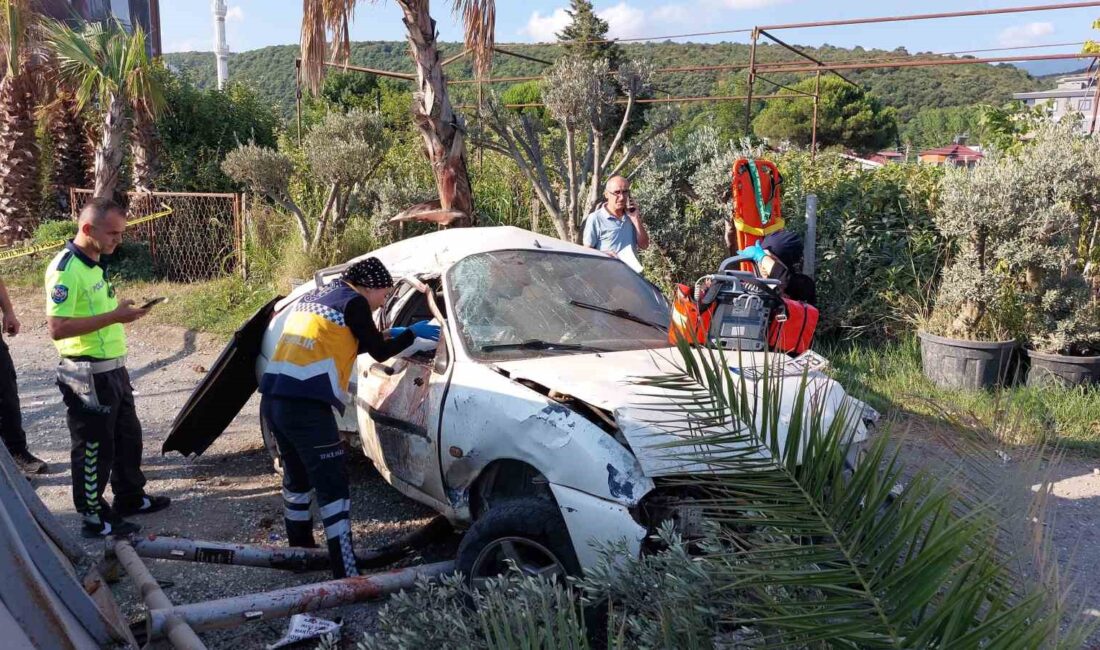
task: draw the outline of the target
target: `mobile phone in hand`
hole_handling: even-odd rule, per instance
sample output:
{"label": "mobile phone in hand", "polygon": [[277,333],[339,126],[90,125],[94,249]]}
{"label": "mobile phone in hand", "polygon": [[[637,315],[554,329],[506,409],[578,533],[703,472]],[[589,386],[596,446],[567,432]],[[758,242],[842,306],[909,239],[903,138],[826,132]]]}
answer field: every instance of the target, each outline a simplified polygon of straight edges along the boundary
{"label": "mobile phone in hand", "polygon": [[149,299],[145,304],[141,305],[140,309],[148,309],[158,304],[165,302],[167,298],[162,296]]}

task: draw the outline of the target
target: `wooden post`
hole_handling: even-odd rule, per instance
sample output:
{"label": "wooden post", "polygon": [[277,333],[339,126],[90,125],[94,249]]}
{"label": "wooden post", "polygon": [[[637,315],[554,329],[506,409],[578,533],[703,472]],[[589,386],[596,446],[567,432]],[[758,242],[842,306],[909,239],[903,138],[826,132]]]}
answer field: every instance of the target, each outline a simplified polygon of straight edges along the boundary
{"label": "wooden post", "polygon": [[813,279],[815,273],[816,245],[817,211],[817,198],[815,194],[808,194],[806,197],[806,233],[804,243],[803,273]]}

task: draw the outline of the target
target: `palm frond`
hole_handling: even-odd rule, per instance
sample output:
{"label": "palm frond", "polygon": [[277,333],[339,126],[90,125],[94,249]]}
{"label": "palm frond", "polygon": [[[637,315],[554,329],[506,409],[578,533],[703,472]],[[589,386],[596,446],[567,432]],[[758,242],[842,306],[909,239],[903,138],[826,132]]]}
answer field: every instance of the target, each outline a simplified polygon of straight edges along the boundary
{"label": "palm frond", "polygon": [[[325,74],[325,64],[329,62],[344,63],[350,54],[350,42],[349,25],[354,16],[357,0],[303,0],[303,14],[300,46],[302,79],[311,93],[319,93]],[[331,54],[327,39],[332,34]]]}
{"label": "palm frond", "polygon": [[1007,568],[1008,551],[1000,546],[995,508],[979,499],[962,504],[950,486],[919,473],[900,490],[901,466],[885,434],[863,445],[861,462],[853,461],[853,435],[860,426],[860,404],[844,396],[838,385],[823,374],[784,375],[770,359],[750,377],[747,369],[731,365],[724,352],[681,344],[674,372],[643,380],[664,453],[703,469],[688,477],[664,480],[692,488],[706,517],[723,526],[724,548],[707,557],[725,588],[716,596],[732,625],[761,629],[773,647],[821,643],[852,648],[979,647],[1035,648],[1056,637],[1060,619],[1049,593],[1040,585],[1022,582]]}
{"label": "palm frond", "polygon": [[461,14],[464,26],[464,37],[466,49],[473,54],[475,75],[484,76],[490,69],[495,41],[495,0],[454,0],[454,14]]}
{"label": "palm frond", "polygon": [[29,36],[33,33],[33,27],[36,20],[27,0],[0,0],[0,48],[0,55],[5,72],[5,76],[12,77],[20,73],[22,64],[29,54],[27,50]]}

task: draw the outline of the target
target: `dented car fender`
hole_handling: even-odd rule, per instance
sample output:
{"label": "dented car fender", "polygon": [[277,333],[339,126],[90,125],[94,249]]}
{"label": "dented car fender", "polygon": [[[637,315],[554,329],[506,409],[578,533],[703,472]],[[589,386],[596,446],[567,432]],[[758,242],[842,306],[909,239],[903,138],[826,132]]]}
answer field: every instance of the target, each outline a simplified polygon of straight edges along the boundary
{"label": "dented car fender", "polygon": [[442,413],[442,471],[449,498],[459,515],[468,517],[469,491],[480,474],[491,462],[503,459],[521,461],[536,469],[551,483],[630,507],[653,489],[653,481],[645,476],[633,454],[609,434],[575,411],[480,364],[462,363],[455,368]]}

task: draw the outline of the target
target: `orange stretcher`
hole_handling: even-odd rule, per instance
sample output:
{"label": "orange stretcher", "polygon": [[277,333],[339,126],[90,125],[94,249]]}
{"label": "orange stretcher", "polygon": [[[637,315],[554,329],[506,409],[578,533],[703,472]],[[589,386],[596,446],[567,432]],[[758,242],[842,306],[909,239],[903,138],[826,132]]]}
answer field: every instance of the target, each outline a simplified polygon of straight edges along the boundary
{"label": "orange stretcher", "polygon": [[[781,230],[784,226],[781,202],[781,191],[782,177],[775,164],[767,160],[740,158],[733,164],[731,187],[733,199],[733,211],[732,218],[736,233],[736,242],[739,250],[744,250],[773,232]],[[751,272],[751,267],[744,262],[741,269]]]}

